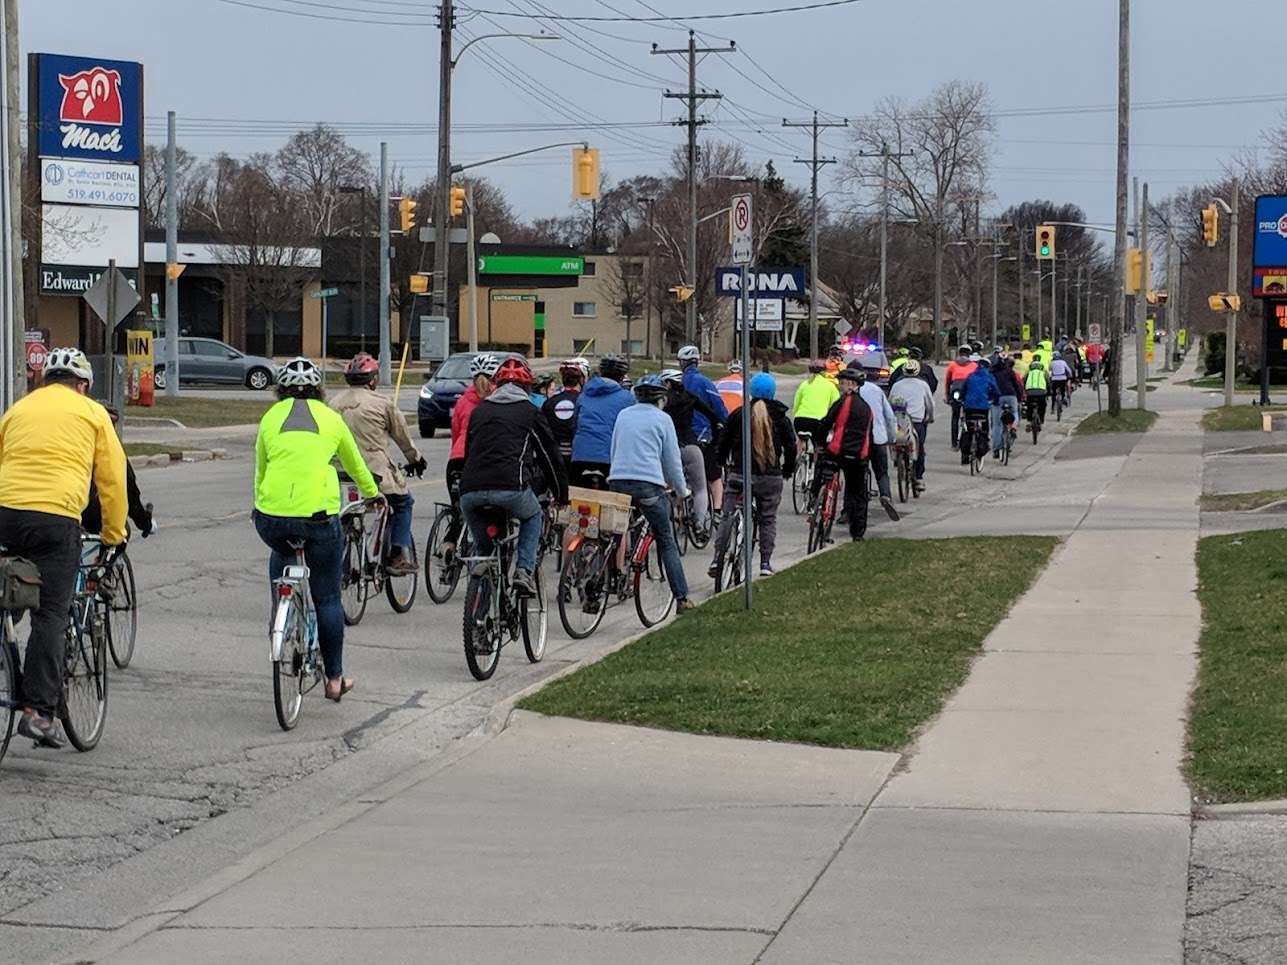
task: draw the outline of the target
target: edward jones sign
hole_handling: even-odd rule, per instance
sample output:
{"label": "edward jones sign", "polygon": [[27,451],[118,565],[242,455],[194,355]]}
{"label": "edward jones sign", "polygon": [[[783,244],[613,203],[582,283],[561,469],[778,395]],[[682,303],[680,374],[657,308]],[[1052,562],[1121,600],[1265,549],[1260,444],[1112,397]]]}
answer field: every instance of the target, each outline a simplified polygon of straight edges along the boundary
{"label": "edward jones sign", "polygon": [[137,63],[49,54],[35,54],[38,83],[38,154],[43,157],[70,158],[137,164],[141,153],[142,65]]}

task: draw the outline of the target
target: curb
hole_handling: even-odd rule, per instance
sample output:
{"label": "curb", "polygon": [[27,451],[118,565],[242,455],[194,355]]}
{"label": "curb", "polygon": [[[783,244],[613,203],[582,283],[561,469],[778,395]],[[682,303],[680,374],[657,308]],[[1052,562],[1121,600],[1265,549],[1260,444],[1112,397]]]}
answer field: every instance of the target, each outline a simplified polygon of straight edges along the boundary
{"label": "curb", "polygon": [[128,457],[129,463],[136,471],[146,468],[168,466],[175,463],[188,463],[227,459],[227,450],[222,448],[215,449],[176,449],[168,453],[162,453],[151,455],[137,455]]}
{"label": "curb", "polygon": [[1287,816],[1287,800],[1269,800],[1263,801],[1221,804],[1197,805],[1194,810],[1195,817],[1204,820],[1225,820],[1252,817]]}

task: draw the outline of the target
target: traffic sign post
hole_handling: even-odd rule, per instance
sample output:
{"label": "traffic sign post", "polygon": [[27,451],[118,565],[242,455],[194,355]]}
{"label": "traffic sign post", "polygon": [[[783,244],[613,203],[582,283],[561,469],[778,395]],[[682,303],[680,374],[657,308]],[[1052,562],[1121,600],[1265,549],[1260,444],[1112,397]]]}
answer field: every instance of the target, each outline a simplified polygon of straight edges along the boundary
{"label": "traffic sign post", "polygon": [[751,444],[751,401],[749,391],[751,376],[751,334],[749,289],[747,267],[753,256],[753,219],[752,196],[747,194],[733,196],[730,217],[730,236],[732,261],[740,267],[741,341],[741,357],[743,373],[741,417],[742,425],[742,481],[743,543],[741,550],[745,608],[750,610],[753,598],[751,560],[752,541]]}
{"label": "traffic sign post", "polygon": [[120,322],[129,316],[140,302],[141,297],[122,272],[117,269],[115,259],[111,259],[107,271],[81,296],[95,314],[104,322],[105,328],[106,363],[105,396],[110,405],[120,405],[115,397],[116,384],[115,373],[115,331]]}
{"label": "traffic sign post", "polygon": [[1091,343],[1102,343],[1102,323],[1093,322],[1088,325],[1088,338]]}
{"label": "traffic sign post", "polygon": [[325,384],[328,356],[328,348],[327,344],[328,334],[328,305],[329,299],[338,295],[340,290],[336,287],[331,287],[313,292],[311,297],[322,300],[321,337],[323,385]]}

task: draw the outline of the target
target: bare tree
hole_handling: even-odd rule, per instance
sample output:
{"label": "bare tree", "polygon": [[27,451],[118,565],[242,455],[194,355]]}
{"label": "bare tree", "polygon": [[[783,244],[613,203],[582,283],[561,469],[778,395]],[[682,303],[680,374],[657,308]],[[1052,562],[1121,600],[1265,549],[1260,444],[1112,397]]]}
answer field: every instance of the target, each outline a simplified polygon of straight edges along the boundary
{"label": "bare tree", "polygon": [[[147,227],[158,229],[164,228],[167,194],[166,163],[166,150],[164,146],[147,144],[144,149],[142,168],[143,190],[142,197]],[[177,204],[180,227],[188,227],[194,219],[196,198],[202,173],[194,155],[179,146],[176,150],[176,180],[178,191]]]}
{"label": "bare tree", "polygon": [[[605,282],[606,290],[618,315],[625,320],[625,354],[628,360],[632,354],[632,324],[635,319],[642,317],[646,309],[646,303],[648,283],[645,259],[633,257],[620,257],[614,259]],[[649,349],[645,346],[645,356]]]}
{"label": "bare tree", "polygon": [[[295,134],[277,153],[273,162],[281,187],[303,206],[312,235],[317,237],[330,235],[350,226],[336,224],[339,215],[341,188],[373,186],[375,178],[369,156],[348,144],[342,134],[332,128],[319,124],[312,129]],[[362,213],[354,208],[353,213],[360,220]]]}
{"label": "bare tree", "polygon": [[891,207],[900,219],[915,219],[923,237],[933,245],[936,345],[942,353],[943,285],[944,252],[949,232],[949,207],[963,200],[984,197],[995,126],[985,85],[953,81],[936,88],[924,101],[911,104],[895,97],[879,102],[871,116],[856,125],[852,134],[854,149],[845,161],[843,171],[850,183],[860,183],[879,191],[883,159],[877,156],[886,148],[896,156],[889,160]]}

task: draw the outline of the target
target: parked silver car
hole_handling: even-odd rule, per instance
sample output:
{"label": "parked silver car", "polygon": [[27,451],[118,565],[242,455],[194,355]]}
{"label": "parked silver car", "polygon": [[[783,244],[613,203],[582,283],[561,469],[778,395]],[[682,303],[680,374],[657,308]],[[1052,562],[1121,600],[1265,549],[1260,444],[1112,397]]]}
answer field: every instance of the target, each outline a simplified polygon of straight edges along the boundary
{"label": "parked silver car", "polygon": [[[278,366],[266,357],[247,355],[225,343],[214,339],[181,336],[178,347],[180,378],[181,384],[210,383],[241,385],[257,390],[264,390],[275,383]],[[166,338],[154,339],[154,384],[159,389],[165,388],[167,377],[165,365]]]}

